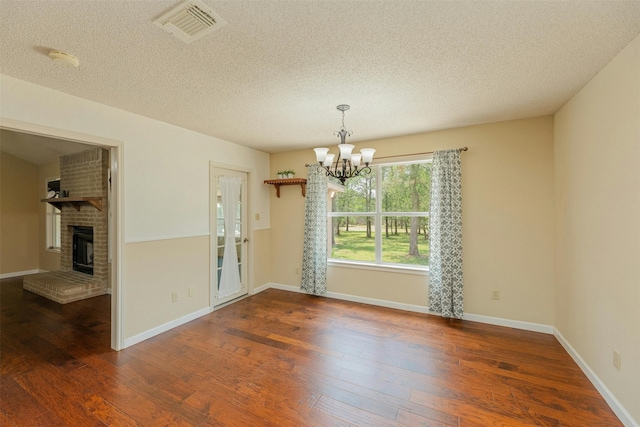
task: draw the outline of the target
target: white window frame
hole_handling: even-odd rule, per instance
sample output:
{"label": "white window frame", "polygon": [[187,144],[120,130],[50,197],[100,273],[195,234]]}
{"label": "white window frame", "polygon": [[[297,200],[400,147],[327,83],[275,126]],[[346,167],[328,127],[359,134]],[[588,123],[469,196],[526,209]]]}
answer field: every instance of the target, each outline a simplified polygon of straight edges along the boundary
{"label": "white window frame", "polygon": [[[328,202],[327,214],[328,234],[328,252],[327,259],[328,265],[372,270],[387,271],[401,271],[405,273],[422,274],[426,274],[429,270],[428,266],[382,262],[382,219],[386,216],[419,217],[428,217],[430,212],[383,212],[382,209],[382,187],[382,167],[389,166],[407,165],[419,163],[432,163],[432,156],[426,157],[415,157],[409,160],[380,163],[371,166],[371,173],[375,175],[376,189],[376,212],[331,212],[331,201]],[[346,217],[349,216],[370,216],[374,218],[375,256],[375,262],[361,261],[338,258],[331,258],[331,219],[335,217]],[[329,196],[334,196],[336,191],[331,189],[331,183]]]}
{"label": "white window frame", "polygon": [[[45,223],[46,235],[45,250],[53,252],[60,252],[61,240],[61,210],[49,203],[46,203],[46,218]],[[46,179],[46,184],[45,193],[49,192],[49,182],[60,180],[59,176],[58,178],[50,178]]]}

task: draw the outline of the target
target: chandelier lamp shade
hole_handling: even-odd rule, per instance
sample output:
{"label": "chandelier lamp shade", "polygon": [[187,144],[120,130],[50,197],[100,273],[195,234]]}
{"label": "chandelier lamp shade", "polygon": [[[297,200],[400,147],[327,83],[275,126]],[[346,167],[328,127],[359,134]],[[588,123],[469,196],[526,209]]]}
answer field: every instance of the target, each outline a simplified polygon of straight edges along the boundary
{"label": "chandelier lamp shade", "polygon": [[338,179],[343,185],[348,178],[352,178],[364,173],[372,172],[368,165],[372,162],[375,149],[369,148],[362,148],[359,153],[352,153],[354,146],[346,143],[346,137],[352,135],[352,131],[346,129],[344,121],[345,113],[351,106],[342,103],[335,108],[342,112],[342,125],[339,131],[333,133],[342,140],[338,146],[339,150],[338,154],[329,154],[329,148],[315,148],[316,158],[319,165],[326,170],[326,175]]}

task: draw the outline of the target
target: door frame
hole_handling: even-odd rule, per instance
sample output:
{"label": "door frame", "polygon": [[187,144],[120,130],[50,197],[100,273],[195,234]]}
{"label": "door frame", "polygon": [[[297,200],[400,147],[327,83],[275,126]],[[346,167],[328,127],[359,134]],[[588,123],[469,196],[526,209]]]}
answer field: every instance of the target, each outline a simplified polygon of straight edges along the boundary
{"label": "door frame", "polygon": [[[210,200],[209,218],[210,226],[210,253],[209,268],[210,284],[209,288],[210,292],[209,299],[210,310],[213,311],[223,307],[251,295],[253,287],[253,249],[252,241],[253,239],[253,223],[252,219],[254,216],[253,209],[251,185],[254,174],[254,169],[220,162],[210,161],[210,174],[209,178]],[[247,204],[246,208],[247,212],[246,237],[249,239],[247,243],[247,258],[246,262],[247,272],[246,282],[247,286],[247,294],[216,306],[215,295],[215,288],[217,284],[217,273],[214,267],[214,255],[217,254],[217,228],[216,217],[217,199],[215,179],[217,169],[225,169],[238,172],[246,173],[247,177],[246,188]]]}
{"label": "door frame", "polygon": [[110,236],[114,241],[109,243],[112,250],[111,257],[111,349],[120,350],[124,348],[124,315],[122,261],[124,238],[124,215],[123,210],[124,182],[123,141],[46,126],[7,118],[0,117],[0,128],[16,132],[41,136],[101,147],[109,150],[112,184],[110,204],[112,216],[109,220],[109,229],[114,231]]}

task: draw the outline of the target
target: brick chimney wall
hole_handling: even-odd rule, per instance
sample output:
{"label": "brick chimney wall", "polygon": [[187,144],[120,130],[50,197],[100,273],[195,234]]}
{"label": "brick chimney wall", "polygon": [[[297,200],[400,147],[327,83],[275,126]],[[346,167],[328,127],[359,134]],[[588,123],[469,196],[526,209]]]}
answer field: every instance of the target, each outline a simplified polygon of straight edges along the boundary
{"label": "brick chimney wall", "polygon": [[88,204],[82,204],[79,211],[72,206],[64,205],[61,210],[61,248],[60,259],[61,271],[73,271],[72,250],[73,226],[84,226],[93,227],[94,271],[93,278],[101,280],[106,290],[109,286],[108,245],[108,182],[109,152],[101,148],[97,148],[61,157],[60,162],[60,179],[61,191],[69,191],[69,198],[80,197],[102,197],[102,212]]}

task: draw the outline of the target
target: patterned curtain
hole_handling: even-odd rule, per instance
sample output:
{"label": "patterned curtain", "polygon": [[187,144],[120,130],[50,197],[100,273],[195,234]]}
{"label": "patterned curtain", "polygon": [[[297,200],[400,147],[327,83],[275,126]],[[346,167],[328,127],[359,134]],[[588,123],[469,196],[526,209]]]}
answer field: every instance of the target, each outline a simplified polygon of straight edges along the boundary
{"label": "patterned curtain", "polygon": [[315,295],[324,295],[326,291],[327,245],[327,207],[328,179],[325,171],[313,165],[308,167],[308,175],[306,193],[303,258],[301,289],[307,293]]}
{"label": "patterned curtain", "polygon": [[462,251],[462,206],[460,150],[454,150],[435,151],[433,156],[431,186],[431,197],[429,223],[429,309],[439,313],[444,317],[463,318],[463,274]]}

